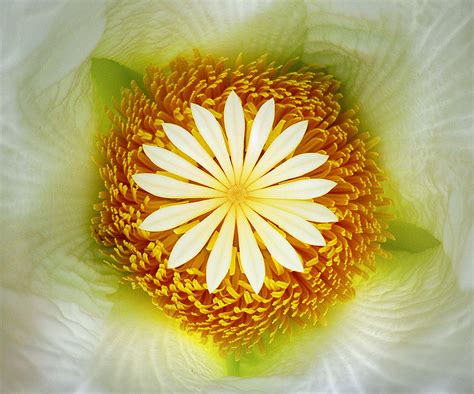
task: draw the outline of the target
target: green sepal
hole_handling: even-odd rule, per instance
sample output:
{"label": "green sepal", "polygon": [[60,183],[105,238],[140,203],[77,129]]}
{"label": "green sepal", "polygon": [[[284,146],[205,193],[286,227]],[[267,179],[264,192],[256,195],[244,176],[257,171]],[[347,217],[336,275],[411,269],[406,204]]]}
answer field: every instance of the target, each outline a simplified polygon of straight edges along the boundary
{"label": "green sepal", "polygon": [[415,253],[421,252],[434,247],[440,244],[439,240],[435,238],[432,234],[425,230],[412,224],[397,220],[390,223],[388,231],[394,236],[394,240],[389,240],[384,244],[384,248],[390,250],[400,250]]}
{"label": "green sepal", "polygon": [[131,87],[131,81],[135,81],[142,90],[144,90],[143,79],[143,75],[112,60],[103,58],[92,58],[90,72],[93,85],[93,96],[95,111],[97,117],[98,127],[100,132],[104,132],[108,131],[110,124],[110,120],[107,115],[105,108],[114,109],[113,101],[120,102],[122,89]]}

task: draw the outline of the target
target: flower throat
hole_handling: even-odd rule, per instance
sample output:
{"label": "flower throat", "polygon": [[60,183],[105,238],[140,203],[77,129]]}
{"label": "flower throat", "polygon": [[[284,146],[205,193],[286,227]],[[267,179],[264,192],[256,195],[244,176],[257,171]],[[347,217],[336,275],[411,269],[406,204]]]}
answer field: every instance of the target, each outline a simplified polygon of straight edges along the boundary
{"label": "flower throat", "polygon": [[[237,359],[258,344],[261,348],[274,340],[276,333],[291,332],[292,327],[317,324],[336,301],[349,301],[355,294],[352,283],[357,276],[367,277],[375,268],[375,255],[384,253],[379,246],[387,239],[384,208],[387,203],[381,185],[384,175],[376,163],[377,154],[373,149],[378,140],[361,130],[353,109],[341,110],[340,84],[333,77],[310,68],[294,69],[292,64],[282,65],[268,64],[264,56],[246,65],[239,56],[232,64],[223,58],[203,57],[196,53],[192,61],[177,57],[167,71],[149,65],[144,77],[144,92],[134,83],[123,92],[120,103],[109,115],[112,121],[110,133],[99,142],[103,160],[99,170],[104,183],[93,224],[93,233],[113,266],[124,273],[123,280],[144,290],[159,309],[181,322],[184,329],[213,340],[223,353],[234,352]],[[266,126],[269,134],[260,138]],[[178,255],[180,265],[171,262]],[[230,130],[244,130],[240,134]]]}

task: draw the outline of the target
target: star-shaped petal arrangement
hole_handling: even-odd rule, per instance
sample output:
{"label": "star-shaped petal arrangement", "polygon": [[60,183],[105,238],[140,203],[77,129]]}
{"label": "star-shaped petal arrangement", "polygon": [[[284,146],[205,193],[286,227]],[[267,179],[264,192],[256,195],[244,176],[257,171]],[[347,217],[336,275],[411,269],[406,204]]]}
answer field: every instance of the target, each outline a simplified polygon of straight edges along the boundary
{"label": "star-shaped petal arrangement", "polygon": [[220,226],[207,262],[206,281],[210,294],[216,290],[229,271],[235,242],[242,268],[253,290],[258,293],[262,287],[265,277],[265,263],[254,230],[274,260],[289,270],[303,272],[304,268],[300,256],[279,229],[306,244],[322,247],[327,243],[313,222],[336,222],[337,218],[333,212],[312,200],[329,192],[337,184],[333,181],[324,179],[301,178],[326,162],[329,156],[317,153],[292,154],[301,142],[307,129],[308,122],[303,120],[286,128],[264,149],[273,128],[275,113],[275,104],[273,99],[266,101],[258,110],[250,130],[246,130],[244,113],[240,98],[232,91],[225,102],[224,115],[225,134],[215,116],[202,106],[191,104],[191,110],[197,128],[212,153],[213,158],[190,132],[175,124],[163,123],[163,130],[173,145],[196,163],[189,161],[178,154],[157,146],[143,145],[144,152],[151,161],[170,175],[147,173],[134,174],[133,178],[137,185],[156,197],[188,201],[163,207],[146,217],[138,228],[152,232],[170,230],[199,217],[205,217],[183,234],[175,244],[168,259],[168,269],[176,268],[190,261],[203,249]]}

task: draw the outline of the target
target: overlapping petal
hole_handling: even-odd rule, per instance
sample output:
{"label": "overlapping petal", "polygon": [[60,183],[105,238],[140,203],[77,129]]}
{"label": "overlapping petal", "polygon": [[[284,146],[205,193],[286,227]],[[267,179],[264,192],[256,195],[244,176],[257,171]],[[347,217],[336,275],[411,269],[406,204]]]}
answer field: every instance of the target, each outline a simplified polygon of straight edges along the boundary
{"label": "overlapping petal", "polygon": [[[15,70],[7,77],[2,73],[2,89],[11,92],[2,103],[2,126],[4,133],[2,180],[2,216],[6,249],[2,249],[2,316],[7,316],[2,344],[2,383],[7,390],[82,391],[155,391],[159,388],[182,390],[287,390],[432,391],[468,391],[473,384],[470,377],[471,295],[461,291],[449,265],[454,264],[464,288],[472,287],[470,237],[472,199],[469,189],[471,108],[471,40],[472,6],[466,2],[374,2],[296,2],[290,16],[284,3],[251,3],[242,9],[238,3],[222,3],[138,2],[110,3],[104,20],[101,2],[47,3],[54,8],[10,11],[27,3],[10,2],[2,12],[2,27],[8,29],[11,46],[3,50],[2,70]],[[361,107],[361,120],[383,138],[381,153],[392,183],[398,216],[433,232],[442,241],[446,254],[439,248],[416,254],[396,252],[394,260],[382,263],[380,272],[360,288],[357,299],[329,316],[330,326],[302,334],[281,351],[266,355],[267,367],[259,371],[251,363],[252,372],[264,375],[257,379],[219,379],[224,373],[207,349],[189,340],[167,322],[145,319],[141,309],[130,289],[123,289],[119,296],[104,303],[93,320],[87,302],[107,299],[117,280],[101,270],[88,279],[75,276],[83,265],[91,246],[88,240],[88,210],[95,194],[95,171],[90,159],[93,146],[88,55],[100,39],[94,56],[111,58],[140,71],[151,62],[164,65],[177,54],[196,46],[221,53],[248,48],[249,56],[269,52],[271,57],[285,60],[304,51],[303,61],[326,65],[344,84],[347,99]],[[96,292],[74,290],[87,282],[103,283]],[[160,29],[151,28],[159,21]]]}
{"label": "overlapping petal", "polygon": [[[150,215],[139,225],[140,229],[150,231],[162,231],[174,228],[173,223],[177,226],[209,212],[208,216],[190,230],[173,246],[168,262],[169,269],[178,267],[195,257],[204,247],[225,216],[224,223],[218,232],[206,265],[206,282],[210,293],[215,291],[229,271],[233,254],[237,209],[239,213],[239,241],[237,253],[242,249],[243,268],[253,290],[257,293],[262,287],[264,267],[254,267],[257,263],[263,266],[264,262],[253,233],[249,228],[247,218],[263,239],[265,246],[275,260],[287,268],[302,272],[301,258],[293,247],[270,226],[261,223],[261,217],[266,218],[303,243],[316,246],[325,246],[326,242],[317,228],[302,216],[301,209],[308,208],[308,215],[313,220],[328,218],[330,222],[337,221],[337,217],[330,211],[310,200],[325,194],[337,184],[333,181],[322,179],[304,179],[267,188],[259,186],[259,179],[297,149],[308,127],[308,121],[302,121],[288,127],[281,132],[258,159],[263,148],[273,128],[275,107],[274,100],[270,99],[261,106],[254,119],[245,149],[245,120],[243,108],[237,95],[233,91],[227,99],[224,110],[226,133],[229,138],[226,142],[220,125],[212,113],[204,107],[191,103],[191,110],[195,124],[219,165],[207,153],[204,146],[189,132],[177,125],[167,123],[163,125],[164,131],[176,146],[207,169],[215,178],[175,153],[156,146],[144,145],[143,150],[151,161],[170,174],[137,173],[131,177],[139,187],[154,196],[175,199],[206,199],[198,202],[180,204],[169,207],[162,207]],[[281,164],[263,183],[273,182],[277,178],[286,179],[302,171],[310,171],[325,162],[328,157],[318,153],[302,155],[288,165]],[[211,187],[203,186],[174,179],[173,174]],[[303,205],[291,201],[286,208],[287,199],[302,200]],[[303,169],[293,169],[302,159]],[[247,185],[253,185],[253,189],[247,190]]]}

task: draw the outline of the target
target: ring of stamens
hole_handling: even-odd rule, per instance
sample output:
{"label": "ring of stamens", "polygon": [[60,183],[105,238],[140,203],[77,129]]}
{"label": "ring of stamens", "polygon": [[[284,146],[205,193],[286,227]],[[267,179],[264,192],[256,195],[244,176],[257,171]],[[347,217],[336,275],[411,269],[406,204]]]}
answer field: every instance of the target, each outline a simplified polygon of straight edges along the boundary
{"label": "ring of stamens", "polygon": [[[383,253],[379,246],[387,237],[385,220],[388,216],[379,208],[388,204],[380,184],[385,177],[375,162],[377,155],[373,150],[378,141],[365,132],[359,132],[354,110],[341,112],[339,83],[331,77],[308,69],[290,71],[291,65],[282,66],[267,65],[264,57],[245,66],[239,58],[234,66],[227,66],[225,59],[203,58],[197,55],[192,63],[180,58],[172,62],[170,74],[150,65],[144,78],[145,93],[134,83],[132,89],[124,91],[120,105],[110,114],[113,124],[111,132],[100,144],[103,160],[100,171],[106,189],[100,194],[101,202],[95,206],[99,214],[93,221],[93,233],[104,246],[110,262],[118,269],[126,273],[124,280],[145,291],[153,298],[153,303],[169,315],[179,319],[187,330],[200,333],[204,338],[211,337],[223,352],[235,351],[237,355],[257,345],[272,341],[277,333],[290,331],[293,325],[313,324],[322,319],[330,306],[337,301],[345,301],[355,296],[352,284],[354,277],[367,275],[374,267],[375,255]],[[163,124],[170,123],[181,126],[202,142],[191,113],[190,104],[194,103],[210,110],[222,126],[225,102],[232,91],[242,99],[247,129],[250,129],[259,108],[272,96],[276,102],[275,118],[269,144],[284,130],[302,120],[308,120],[308,130],[294,155],[316,152],[329,156],[328,161],[307,175],[311,178],[327,179],[338,185],[327,194],[314,199],[316,203],[331,209],[339,219],[337,223],[315,224],[326,241],[325,247],[311,247],[288,234],[284,236],[301,257],[305,272],[293,272],[284,268],[270,256],[257,234],[257,242],[263,253],[266,277],[261,292],[255,293],[246,279],[237,252],[233,253],[229,272],[215,293],[210,295],[206,286],[206,264],[221,227],[211,236],[208,244],[189,262],[175,269],[169,269],[167,262],[173,247],[183,234],[207,216],[202,216],[177,228],[157,233],[140,230],[140,225],[149,215],[175,201],[165,198],[156,198],[137,186],[132,177],[139,173],[159,173],[160,169],[151,162],[142,147],[150,144],[177,152],[163,131]],[[234,180],[225,189],[224,196],[232,206],[243,206],[248,200],[253,185]]]}

